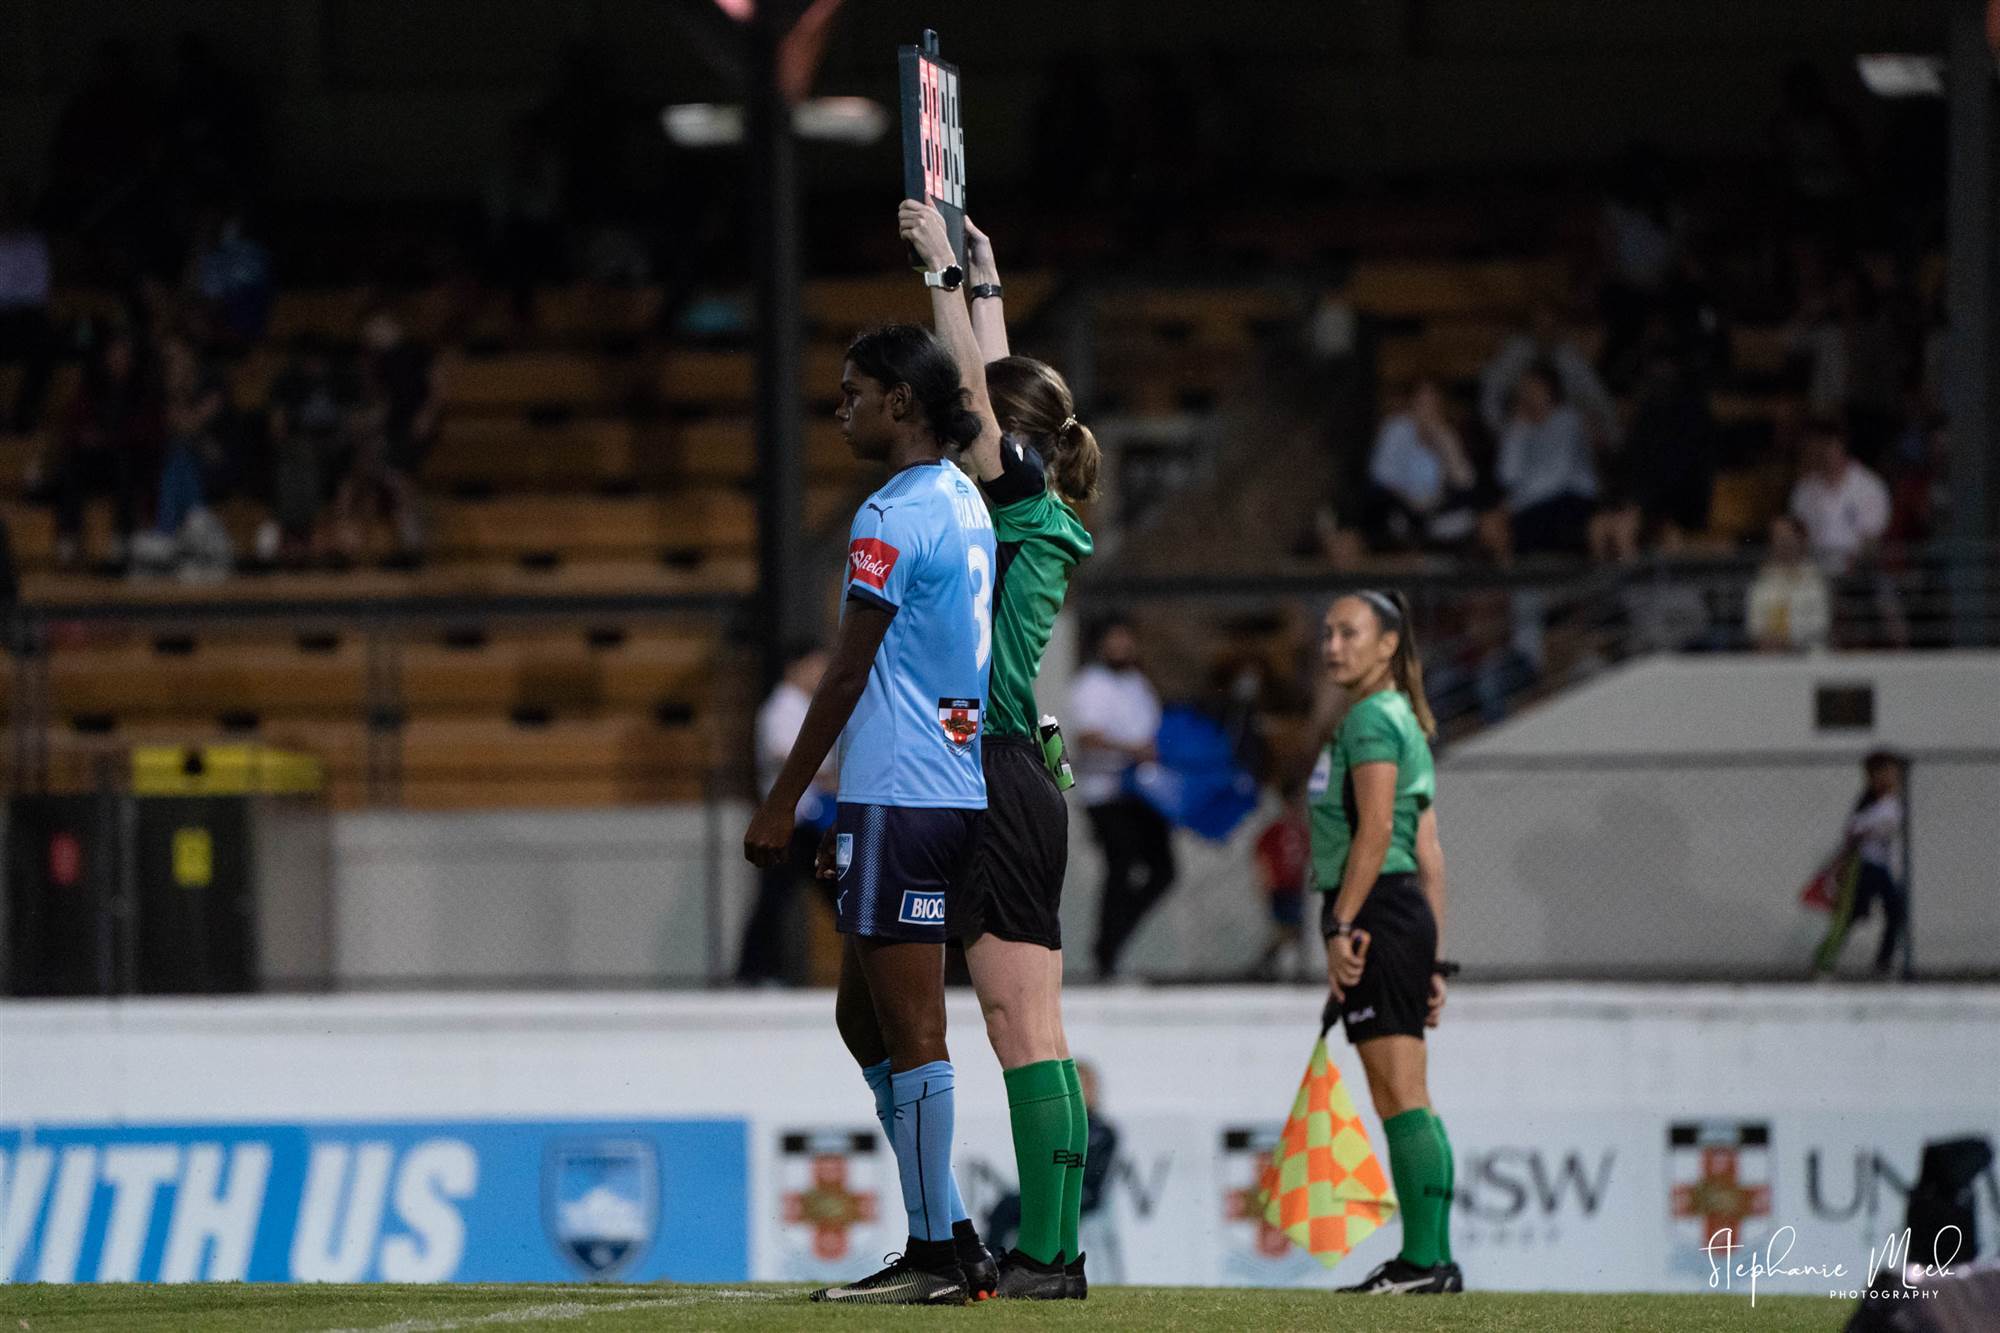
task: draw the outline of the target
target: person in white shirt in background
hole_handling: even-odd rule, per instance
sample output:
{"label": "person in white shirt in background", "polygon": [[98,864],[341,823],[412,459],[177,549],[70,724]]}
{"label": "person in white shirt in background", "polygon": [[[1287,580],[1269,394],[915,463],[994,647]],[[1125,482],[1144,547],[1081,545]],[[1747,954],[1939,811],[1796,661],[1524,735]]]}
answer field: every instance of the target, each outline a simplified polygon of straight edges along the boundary
{"label": "person in white shirt in background", "polygon": [[1838,609],[1835,638],[1839,647],[1901,645],[1907,641],[1907,628],[1896,591],[1878,567],[1878,547],[1892,520],[1892,497],[1884,479],[1850,455],[1845,428],[1837,418],[1816,418],[1807,429],[1803,471],[1792,492],[1787,511],[1802,525],[1813,557],[1834,583]]}
{"label": "person in white shirt in background", "polygon": [[1804,469],[1791,494],[1788,512],[1801,523],[1813,555],[1833,578],[1849,574],[1871,556],[1891,521],[1891,493],[1881,477],[1849,455],[1844,427],[1834,418],[1816,418],[1807,431]]}
{"label": "person in white shirt in background", "polygon": [[1137,642],[1130,623],[1116,617],[1099,627],[1095,661],[1078,675],[1072,690],[1068,719],[1074,733],[1076,786],[1107,864],[1094,951],[1100,980],[1116,977],[1120,953],[1145,914],[1170,889],[1176,873],[1169,823],[1152,805],[1126,788],[1126,775],[1138,765],[1154,761],[1161,718],[1160,700],[1137,662]]}
{"label": "person in white shirt in background", "polygon": [[[1904,789],[1908,759],[1891,750],[1876,750],[1863,759],[1865,787],[1844,830],[1844,849],[1858,857],[1852,885],[1836,905],[1827,938],[1820,949],[1814,970],[1822,975],[1832,969],[1852,924],[1867,918],[1876,902],[1883,906],[1884,926],[1873,965],[1877,980],[1898,975],[1894,960],[1906,936],[1909,907],[1908,885],[1903,882],[1905,822]],[[1904,980],[1909,978],[1909,961],[1906,953],[1899,973]]]}
{"label": "person in white shirt in background", "polygon": [[[831,826],[836,809],[838,773],[832,754],[796,807],[793,843],[787,860],[761,872],[757,900],[743,931],[737,981],[750,984],[769,984],[787,979],[786,956],[797,886],[802,880],[814,882],[813,865],[824,831]],[[767,794],[788,757],[827,664],[826,650],[816,644],[795,646],[788,654],[783,676],[758,712],[755,727],[759,792]]]}
{"label": "person in white shirt in background", "polygon": [[1831,622],[1831,593],[1827,575],[1809,560],[1805,532],[1796,519],[1782,514],[1771,522],[1768,555],[1749,591],[1745,611],[1745,635],[1759,651],[1776,652],[1825,648]]}
{"label": "person in white shirt in background", "polygon": [[1563,401],[1559,375],[1545,363],[1538,363],[1525,371],[1516,388],[1514,412],[1499,442],[1496,470],[1507,512],[1515,554],[1586,553],[1588,528],[1599,490],[1593,448],[1587,424],[1579,409]]}
{"label": "person in white shirt in background", "polygon": [[1386,527],[1404,544],[1429,548],[1448,548],[1465,543],[1473,536],[1479,517],[1473,501],[1478,475],[1450,418],[1443,392],[1435,379],[1420,379],[1411,392],[1407,408],[1384,419],[1371,454],[1369,480],[1385,494]]}

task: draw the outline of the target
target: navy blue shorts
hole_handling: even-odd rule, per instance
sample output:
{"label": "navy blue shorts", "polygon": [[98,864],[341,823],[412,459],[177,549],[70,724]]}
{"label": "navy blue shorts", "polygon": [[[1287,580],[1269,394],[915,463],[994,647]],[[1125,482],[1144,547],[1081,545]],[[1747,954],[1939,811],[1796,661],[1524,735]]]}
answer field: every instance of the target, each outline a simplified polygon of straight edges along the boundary
{"label": "navy blue shorts", "polygon": [[983,811],[851,804],[839,803],[835,826],[836,922],[839,932],[865,937],[943,944],[947,937],[946,901],[950,892],[962,881],[975,846]]}

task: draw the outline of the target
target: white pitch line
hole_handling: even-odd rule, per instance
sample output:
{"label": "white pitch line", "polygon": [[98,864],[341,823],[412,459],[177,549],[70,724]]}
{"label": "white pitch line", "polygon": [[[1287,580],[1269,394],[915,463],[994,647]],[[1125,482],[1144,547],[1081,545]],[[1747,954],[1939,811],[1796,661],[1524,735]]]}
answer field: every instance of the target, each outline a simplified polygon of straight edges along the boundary
{"label": "white pitch line", "polygon": [[449,1333],[454,1330],[544,1321],[568,1321],[600,1313],[626,1312],[638,1309],[671,1307],[698,1303],[700,1298],[696,1293],[625,1301],[593,1303],[566,1301],[500,1311],[478,1316],[429,1320],[408,1320],[390,1324],[330,1330],[326,1333]]}
{"label": "white pitch line", "polygon": [[[569,1321],[599,1313],[693,1305],[712,1299],[739,1300],[780,1300],[796,1293],[788,1292],[726,1289],[655,1296],[637,1300],[594,1302],[562,1301],[465,1317],[427,1320],[409,1320],[385,1325],[330,1330],[326,1333],[450,1333],[454,1330],[543,1321]],[[479,1284],[498,1288],[506,1284]]]}

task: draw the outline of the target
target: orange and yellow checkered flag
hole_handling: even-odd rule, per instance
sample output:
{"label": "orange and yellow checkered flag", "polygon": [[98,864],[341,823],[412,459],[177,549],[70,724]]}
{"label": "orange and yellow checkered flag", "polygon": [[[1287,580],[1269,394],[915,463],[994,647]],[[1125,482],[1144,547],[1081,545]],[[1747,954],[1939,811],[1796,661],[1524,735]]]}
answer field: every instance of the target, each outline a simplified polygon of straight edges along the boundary
{"label": "orange and yellow checkered flag", "polygon": [[1386,1223],[1397,1211],[1397,1200],[1322,1035],[1316,1045],[1280,1141],[1261,1177],[1266,1220],[1331,1269],[1357,1244]]}

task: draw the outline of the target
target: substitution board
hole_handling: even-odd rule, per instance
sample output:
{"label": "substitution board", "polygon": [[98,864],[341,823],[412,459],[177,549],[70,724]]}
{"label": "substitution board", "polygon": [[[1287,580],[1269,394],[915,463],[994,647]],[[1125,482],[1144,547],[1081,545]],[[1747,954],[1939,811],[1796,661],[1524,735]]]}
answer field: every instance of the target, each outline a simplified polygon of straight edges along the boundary
{"label": "substitution board", "polygon": [[937,208],[945,220],[955,256],[964,263],[964,221],[966,202],[966,166],[961,111],[961,88],[958,68],[941,60],[936,32],[926,29],[921,45],[899,47],[904,197],[927,201]]}

